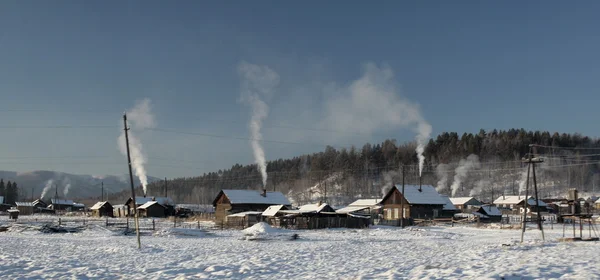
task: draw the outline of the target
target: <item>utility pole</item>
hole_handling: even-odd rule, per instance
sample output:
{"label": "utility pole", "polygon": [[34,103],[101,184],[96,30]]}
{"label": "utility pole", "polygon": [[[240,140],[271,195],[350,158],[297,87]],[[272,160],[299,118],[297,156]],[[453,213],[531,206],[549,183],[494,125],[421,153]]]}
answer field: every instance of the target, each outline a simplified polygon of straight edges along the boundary
{"label": "utility pole", "polygon": [[127,151],[127,156],[130,179],[131,192],[134,214],[135,223],[138,248],[139,250],[141,247],[140,235],[139,228],[139,221],[136,201],[135,192],[134,182],[133,177],[132,168],[129,145],[128,134],[129,129],[127,125],[127,118],[126,114],[123,115],[124,125],[125,136]]}
{"label": "utility pole", "polygon": [[401,227],[404,228],[405,226],[404,222],[405,218],[404,202],[405,198],[404,199],[405,187],[405,165],[402,165],[402,189],[401,208]]}
{"label": "utility pole", "polygon": [[523,162],[527,162],[528,166],[526,186],[524,202],[524,210],[522,231],[521,238],[521,244],[523,241],[524,235],[526,228],[526,222],[528,203],[528,196],[529,180],[530,168],[533,172],[534,197],[537,214],[537,222],[538,228],[541,232],[543,241],[545,241],[545,237],[541,218],[541,214],[539,210],[539,199],[537,186],[537,182],[535,170],[535,164],[543,162],[542,158],[533,158],[533,150],[534,144],[529,144],[530,149],[529,154],[527,159],[523,159]]}

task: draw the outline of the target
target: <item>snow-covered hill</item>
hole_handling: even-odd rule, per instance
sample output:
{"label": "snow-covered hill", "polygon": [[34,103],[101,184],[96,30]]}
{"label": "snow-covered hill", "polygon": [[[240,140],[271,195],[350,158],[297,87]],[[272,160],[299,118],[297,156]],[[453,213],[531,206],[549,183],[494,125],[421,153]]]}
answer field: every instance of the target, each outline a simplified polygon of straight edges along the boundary
{"label": "snow-covered hill", "polygon": [[[32,198],[31,193],[33,189],[33,198],[39,198],[47,184],[52,186],[48,189],[45,195],[46,198],[53,197],[55,193],[55,188],[57,188],[59,197],[74,199],[74,198],[99,197],[101,193],[101,184],[104,183],[104,188],[105,194],[118,192],[130,188],[129,179],[129,175],[119,175],[121,176],[107,175],[98,176],[90,175],[79,175],[53,171],[38,171],[24,172],[0,171],[0,178],[6,181],[16,181],[20,190],[28,198]],[[149,182],[160,180],[159,178],[149,177]],[[134,177],[136,186],[140,184],[138,179]],[[70,186],[67,191],[68,184]],[[47,183],[52,180],[50,184]]]}

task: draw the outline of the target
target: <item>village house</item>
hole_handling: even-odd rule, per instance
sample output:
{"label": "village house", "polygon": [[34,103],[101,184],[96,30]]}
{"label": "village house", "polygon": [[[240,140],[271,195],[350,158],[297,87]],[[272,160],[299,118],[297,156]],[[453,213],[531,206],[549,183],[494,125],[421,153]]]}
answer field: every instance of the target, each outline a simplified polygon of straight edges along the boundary
{"label": "village house", "polygon": [[37,199],[32,202],[32,205],[33,203],[34,207],[39,208],[47,208],[48,206],[48,204],[47,203],[40,199]]}
{"label": "village house", "polygon": [[367,215],[374,217],[381,212],[381,204],[380,206],[381,199],[358,199],[346,207],[336,210],[337,213],[346,214],[352,213],[356,214]]}
{"label": "village house", "polygon": [[229,215],[250,211],[263,212],[270,206],[277,205],[291,206],[291,204],[287,198],[280,192],[274,192],[246,190],[221,190],[214,200],[213,205],[215,208],[215,220],[217,224],[224,223]]}
{"label": "village house", "polygon": [[459,211],[455,206],[447,195],[440,195],[440,196],[445,203],[444,205],[440,216],[443,217],[453,217],[454,215],[455,214],[459,212]]}
{"label": "village house", "polygon": [[92,211],[92,216],[97,217],[113,217],[113,207],[108,201],[104,201],[102,202],[98,202],[93,206],[89,209]]}
{"label": "village house", "polygon": [[151,201],[155,201],[159,203],[159,204],[163,206],[165,213],[161,216],[171,216],[175,214],[175,204],[171,198],[167,197],[140,197],[136,196],[135,200],[136,206],[133,205],[133,201],[130,197],[124,204],[127,208],[127,216],[133,216],[134,213],[132,209],[138,208],[146,203]]}
{"label": "village house", "polygon": [[483,205],[479,207],[479,208],[476,212],[484,216],[479,216],[482,217],[485,221],[494,222],[501,222],[502,217],[502,213],[501,212],[496,206],[490,205]]}
{"label": "village house", "polygon": [[[525,196],[501,196],[492,203],[501,210],[510,211],[515,211],[522,212],[524,207],[525,201]],[[536,200],[533,196],[529,196],[527,200],[528,212],[548,212],[547,204],[541,200],[538,199],[539,209],[536,205]]]}
{"label": "village house", "polygon": [[425,185],[421,186],[415,185],[406,185],[404,189],[404,194],[401,193],[402,187],[401,185],[396,185],[389,190],[383,198],[381,202],[383,210],[383,219],[389,221],[397,221],[402,218],[401,209],[402,201],[404,204],[404,217],[407,219],[430,219],[439,217],[446,203],[432,185]]}
{"label": "village house", "polygon": [[15,202],[16,206],[16,209],[19,210],[21,216],[22,215],[32,215],[34,212],[35,208],[32,202]]}
{"label": "village house", "polygon": [[51,198],[51,204],[47,207],[55,211],[81,211],[85,209],[85,205],[80,203],[77,203],[72,200],[57,199]]}
{"label": "village house", "polygon": [[300,206],[298,210],[299,213],[305,215],[317,214],[326,213],[330,213],[332,214],[337,212],[329,205],[325,203],[320,202],[318,203],[312,204],[308,204]]}
{"label": "village house", "polygon": [[452,203],[457,209],[461,211],[466,212],[471,209],[476,208],[482,205],[482,202],[481,202],[473,197],[452,197],[450,199]]}
{"label": "village house", "polygon": [[139,217],[151,217],[160,218],[165,217],[167,208],[161,204],[157,201],[148,201],[142,205],[137,208],[139,212]]}

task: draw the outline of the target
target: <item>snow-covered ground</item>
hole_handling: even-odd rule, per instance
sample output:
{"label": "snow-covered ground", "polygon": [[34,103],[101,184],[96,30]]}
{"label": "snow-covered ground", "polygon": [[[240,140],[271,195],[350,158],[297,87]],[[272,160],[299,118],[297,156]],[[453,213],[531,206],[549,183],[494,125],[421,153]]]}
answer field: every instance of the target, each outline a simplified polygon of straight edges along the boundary
{"label": "snow-covered ground", "polygon": [[[361,230],[339,229],[308,231],[293,231],[274,229],[262,226],[246,231],[205,231],[194,229],[164,229],[142,236],[142,249],[137,249],[135,236],[126,236],[97,224],[88,224],[81,233],[43,233],[22,226],[0,234],[0,279],[30,279],[34,278],[69,279],[101,278],[110,279],[122,278],[135,279],[205,278],[294,279],[539,279],[600,279],[600,269],[596,262],[600,256],[600,242],[561,243],[556,240],[562,236],[562,227],[546,231],[547,242],[541,243],[539,230],[527,231],[525,244],[519,244],[520,230],[482,229],[467,227],[430,227],[405,229],[382,227]],[[292,240],[292,234],[298,234],[300,239]],[[262,237],[257,239],[247,236]]]}

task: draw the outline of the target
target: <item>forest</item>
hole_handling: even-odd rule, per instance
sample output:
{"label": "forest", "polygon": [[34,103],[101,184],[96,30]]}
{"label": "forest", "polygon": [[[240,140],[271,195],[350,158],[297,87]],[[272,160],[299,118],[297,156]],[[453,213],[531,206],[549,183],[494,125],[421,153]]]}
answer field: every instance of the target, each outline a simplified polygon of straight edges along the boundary
{"label": "forest", "polygon": [[[415,143],[398,143],[392,138],[376,144],[366,143],[361,148],[339,149],[327,147],[321,152],[299,156],[289,159],[278,159],[267,162],[268,179],[266,188],[270,191],[281,191],[296,204],[324,201],[332,205],[344,205],[358,198],[379,198],[385,190],[393,184],[401,184],[403,177],[406,184],[429,184],[435,186],[440,193],[452,196],[474,196],[489,203],[503,194],[507,195],[523,193],[527,175],[527,164],[522,161],[530,152],[537,157],[542,157],[545,161],[536,165],[537,184],[542,198],[562,196],[569,187],[578,188],[580,192],[595,192],[599,181],[600,140],[576,134],[557,133],[511,129],[490,131],[480,130],[477,134],[465,133],[461,136],[454,132],[445,132],[430,140],[425,150],[426,162],[420,179],[418,173]],[[229,169],[206,173],[196,177],[170,179],[165,182],[155,182],[148,185],[148,196],[163,196],[166,188],[169,196],[179,203],[211,204],[212,200],[221,189],[262,189],[261,178],[256,166],[235,164]],[[120,200],[129,196],[127,191],[110,196]],[[540,145],[530,151],[530,144]]]}

